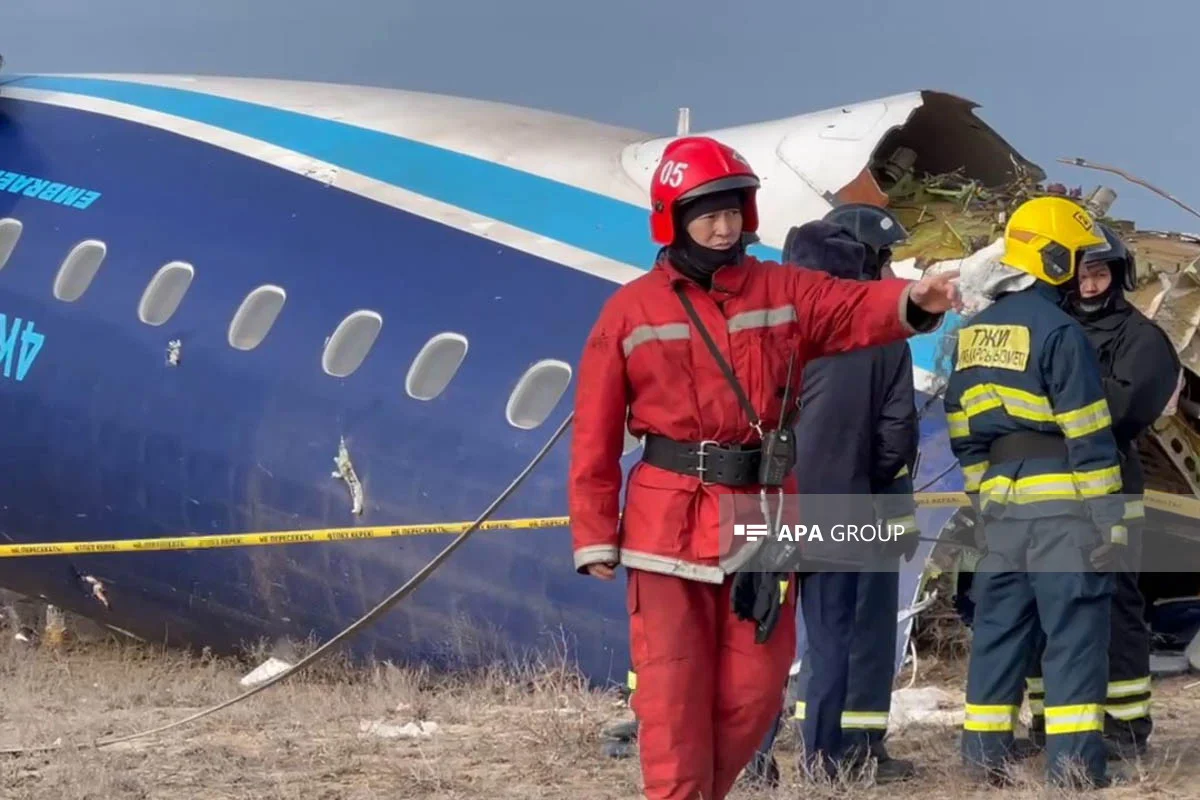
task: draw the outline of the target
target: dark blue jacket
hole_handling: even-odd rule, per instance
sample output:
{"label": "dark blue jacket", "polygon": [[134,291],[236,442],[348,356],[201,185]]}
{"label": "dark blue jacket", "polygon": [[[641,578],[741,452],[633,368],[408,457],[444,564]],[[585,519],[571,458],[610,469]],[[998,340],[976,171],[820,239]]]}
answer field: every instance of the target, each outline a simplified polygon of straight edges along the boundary
{"label": "dark blue jacket", "polygon": [[[1003,295],[961,327],[944,401],[952,449],[963,470],[965,488],[980,510],[991,515],[1028,518],[1061,513],[1079,513],[1086,508],[1101,531],[1108,535],[1124,516],[1119,456],[1097,356],[1082,327],[1059,307],[1057,289],[1041,282],[1028,289]],[[1039,453],[994,464],[992,446],[1004,435],[1028,431],[1060,436],[1066,456]]]}
{"label": "dark blue jacket", "polygon": [[[796,422],[797,474],[800,495],[854,495],[864,500],[874,495],[875,505],[859,503],[854,511],[857,521],[871,523],[881,519],[897,523],[903,521],[910,532],[916,532],[911,476],[919,441],[911,356],[906,340],[812,360],[804,369],[801,393],[802,406]],[[843,278],[870,279],[866,249],[841,228],[819,220],[801,226],[789,240],[784,261],[818,270]]]}

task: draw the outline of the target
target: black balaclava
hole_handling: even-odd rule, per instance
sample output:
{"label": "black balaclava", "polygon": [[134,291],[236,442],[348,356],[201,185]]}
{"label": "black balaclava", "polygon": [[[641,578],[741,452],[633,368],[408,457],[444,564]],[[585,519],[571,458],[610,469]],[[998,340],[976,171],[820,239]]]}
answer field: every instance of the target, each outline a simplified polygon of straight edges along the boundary
{"label": "black balaclava", "polygon": [[1110,260],[1107,264],[1111,276],[1109,286],[1101,294],[1091,298],[1083,298],[1079,288],[1079,277],[1078,268],[1068,284],[1067,299],[1074,317],[1085,322],[1095,322],[1114,312],[1123,311],[1126,307],[1123,289],[1124,275],[1124,264]]}
{"label": "black balaclava", "polygon": [[707,288],[711,286],[712,276],[720,267],[737,263],[744,253],[744,238],[726,250],[716,250],[699,245],[687,233],[687,225],[700,216],[722,210],[743,208],[744,196],[740,190],[734,189],[702,196],[678,208],[675,215],[675,227],[677,232],[674,243],[667,248],[671,262],[682,274]]}

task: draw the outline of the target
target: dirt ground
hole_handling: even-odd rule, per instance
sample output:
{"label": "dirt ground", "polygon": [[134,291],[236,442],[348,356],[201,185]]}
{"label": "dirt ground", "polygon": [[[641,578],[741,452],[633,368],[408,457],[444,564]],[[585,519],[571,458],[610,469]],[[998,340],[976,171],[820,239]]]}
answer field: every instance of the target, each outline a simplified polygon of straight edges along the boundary
{"label": "dirt ground", "polygon": [[[566,670],[549,668],[451,678],[381,665],[356,668],[325,662],[210,718],[161,736],[97,750],[86,745],[97,738],[123,735],[170,722],[242,692],[238,680],[249,671],[248,665],[116,641],[32,648],[16,643],[6,631],[0,644],[0,748],[60,743],[63,748],[50,753],[0,757],[0,798],[124,798],[165,800],[423,798],[584,798],[591,800],[640,797],[637,758],[615,760],[601,756],[601,728],[630,714],[617,694],[589,692]],[[775,751],[785,777],[776,793],[739,789],[735,798],[863,797],[886,798],[1045,797],[1039,783],[1040,760],[1029,767],[1022,787],[1000,792],[971,788],[958,771],[958,727],[948,724],[895,730],[890,747],[895,755],[916,759],[923,779],[882,788],[850,784],[823,787],[796,782],[792,739],[785,733]],[[1156,730],[1152,755],[1134,768],[1140,782],[1101,793],[1112,798],[1200,796],[1200,684],[1200,675],[1160,682],[1156,687]],[[951,635],[934,636],[943,645],[919,656],[917,686],[937,685],[961,697],[963,662]],[[395,726],[432,720],[439,727],[424,739],[389,738],[369,729],[376,721]],[[907,667],[896,685],[908,684]]]}

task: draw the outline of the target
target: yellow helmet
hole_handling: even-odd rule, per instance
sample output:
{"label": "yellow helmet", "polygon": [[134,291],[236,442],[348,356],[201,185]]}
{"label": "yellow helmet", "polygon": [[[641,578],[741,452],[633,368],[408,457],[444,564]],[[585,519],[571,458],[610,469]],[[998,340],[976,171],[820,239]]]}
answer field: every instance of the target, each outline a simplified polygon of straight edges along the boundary
{"label": "yellow helmet", "polygon": [[1090,214],[1078,204],[1062,196],[1045,196],[1030,199],[1016,209],[1007,223],[1004,236],[1005,252],[1000,262],[1020,270],[1052,285],[1061,285],[1072,278],[1083,251],[1091,247],[1105,244],[1106,240]]}

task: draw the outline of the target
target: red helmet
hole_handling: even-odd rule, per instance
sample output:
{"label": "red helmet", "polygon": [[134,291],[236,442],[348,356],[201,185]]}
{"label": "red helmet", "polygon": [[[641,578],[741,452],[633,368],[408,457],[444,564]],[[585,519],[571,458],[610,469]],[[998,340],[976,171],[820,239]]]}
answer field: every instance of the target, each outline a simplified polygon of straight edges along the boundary
{"label": "red helmet", "polygon": [[652,239],[660,245],[670,245],[675,239],[675,210],[679,204],[708,194],[736,189],[743,189],[743,232],[756,233],[758,225],[756,194],[760,181],[744,158],[733,149],[709,137],[685,137],[673,141],[667,145],[651,182],[651,213],[650,220]]}

